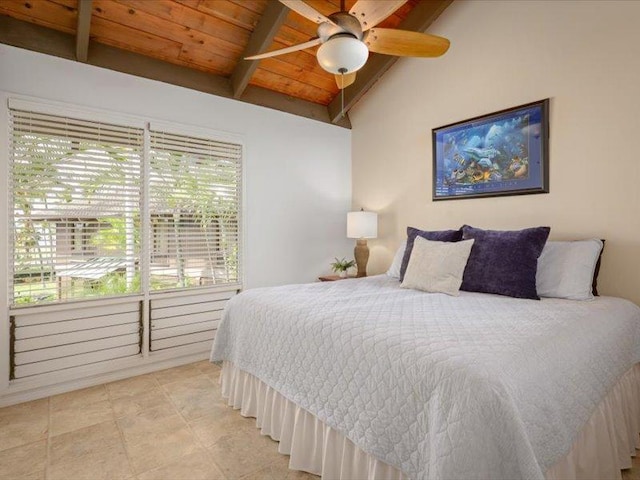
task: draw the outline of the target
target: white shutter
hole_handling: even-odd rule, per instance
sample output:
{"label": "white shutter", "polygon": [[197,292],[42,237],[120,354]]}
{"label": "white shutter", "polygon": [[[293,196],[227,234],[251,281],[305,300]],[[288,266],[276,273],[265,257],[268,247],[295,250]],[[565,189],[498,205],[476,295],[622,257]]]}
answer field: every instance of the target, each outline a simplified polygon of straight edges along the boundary
{"label": "white shutter", "polygon": [[20,309],[16,314],[11,316],[11,340],[10,379],[18,379],[40,375],[44,375],[88,364],[102,364],[118,358],[139,356],[141,351],[142,309],[141,302],[123,298],[120,303],[107,306],[86,304],[81,308],[75,308],[54,312],[45,307],[46,313],[32,313],[34,309]]}
{"label": "white shutter", "polygon": [[12,213],[11,217],[10,302],[12,306],[29,305],[140,292],[139,263],[141,164],[143,148],[143,129],[15,109],[10,109],[10,141]]}
{"label": "white shutter", "polygon": [[149,177],[150,244],[150,281],[152,290],[164,290],[218,284],[236,284],[240,282],[241,177],[242,145],[210,139],[152,130],[150,134]]}

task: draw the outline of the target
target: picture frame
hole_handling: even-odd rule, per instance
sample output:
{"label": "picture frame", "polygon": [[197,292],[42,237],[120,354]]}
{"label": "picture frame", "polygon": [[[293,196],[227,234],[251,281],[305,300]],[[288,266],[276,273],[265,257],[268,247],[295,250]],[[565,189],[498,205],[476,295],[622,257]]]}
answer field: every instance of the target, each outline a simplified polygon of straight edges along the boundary
{"label": "picture frame", "polygon": [[549,99],[545,99],[432,129],[433,159],[433,201],[486,197],[549,193]]}

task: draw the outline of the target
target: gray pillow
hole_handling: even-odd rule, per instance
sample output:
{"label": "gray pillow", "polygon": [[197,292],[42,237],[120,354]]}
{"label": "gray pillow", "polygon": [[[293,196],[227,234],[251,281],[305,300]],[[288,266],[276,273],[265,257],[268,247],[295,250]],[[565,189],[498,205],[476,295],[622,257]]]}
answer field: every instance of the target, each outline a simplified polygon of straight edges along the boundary
{"label": "gray pillow", "polygon": [[596,269],[603,247],[603,241],[598,238],[578,241],[548,241],[545,246],[538,260],[537,281],[537,293],[542,297],[562,298],[574,300],[590,300],[594,298],[593,287]]}
{"label": "gray pillow", "polygon": [[406,239],[398,249],[395,254],[391,265],[386,273],[389,276],[393,278],[400,278],[400,272],[404,255],[406,248]]}

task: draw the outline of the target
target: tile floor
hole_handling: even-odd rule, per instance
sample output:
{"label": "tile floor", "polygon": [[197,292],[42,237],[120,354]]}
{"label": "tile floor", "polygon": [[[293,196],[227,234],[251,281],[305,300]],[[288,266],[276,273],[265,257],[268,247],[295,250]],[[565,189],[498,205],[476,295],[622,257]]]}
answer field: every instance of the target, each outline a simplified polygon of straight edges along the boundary
{"label": "tile floor", "polygon": [[244,418],[221,400],[218,382],[220,368],[204,361],[0,409],[0,480],[38,479],[57,480],[150,480],[319,479],[312,475],[288,470],[288,457],[277,453],[277,443],[259,434],[254,419]]}
{"label": "tile floor", "polygon": [[[633,465],[631,469],[623,470],[622,475],[623,480],[640,480],[640,451],[639,453],[633,460]],[[312,478],[317,478],[316,476]]]}
{"label": "tile floor", "polygon": [[[277,453],[277,443],[261,435],[255,426],[255,420],[244,418],[222,401],[218,384],[220,369],[206,361],[200,362],[0,409],[0,480],[233,480],[237,479],[248,480],[319,480],[317,476],[288,470],[288,457]],[[640,480],[640,455],[634,461],[634,468],[623,472],[623,480]]]}

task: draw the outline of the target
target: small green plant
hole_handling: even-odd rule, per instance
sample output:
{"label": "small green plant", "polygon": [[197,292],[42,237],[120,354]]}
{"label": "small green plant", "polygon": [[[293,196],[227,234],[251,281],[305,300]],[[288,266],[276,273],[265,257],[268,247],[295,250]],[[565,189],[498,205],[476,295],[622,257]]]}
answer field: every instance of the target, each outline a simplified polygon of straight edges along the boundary
{"label": "small green plant", "polygon": [[344,257],[342,260],[338,260],[337,256],[334,261],[336,262],[331,263],[331,266],[334,272],[338,273],[343,272],[345,272],[350,268],[354,267],[356,263],[355,262],[354,260],[347,261]]}

